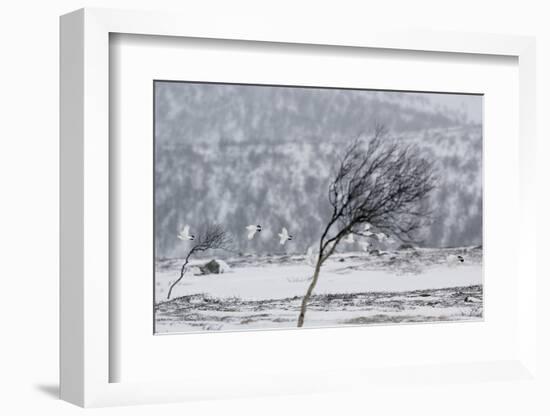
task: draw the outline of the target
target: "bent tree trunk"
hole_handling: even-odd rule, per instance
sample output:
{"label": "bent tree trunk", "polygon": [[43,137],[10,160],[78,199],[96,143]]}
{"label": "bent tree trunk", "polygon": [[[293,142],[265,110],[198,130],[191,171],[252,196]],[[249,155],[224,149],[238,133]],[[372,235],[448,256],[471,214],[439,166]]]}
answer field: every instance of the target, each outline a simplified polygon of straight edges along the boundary
{"label": "bent tree trunk", "polygon": [[314,289],[317,283],[319,277],[321,265],[320,257],[317,262],[312,280],[305,295],[302,300],[299,317],[298,319],[298,323],[297,327],[303,327],[307,305]]}
{"label": "bent tree trunk", "polygon": [[186,259],[180,271],[180,275],[178,279],[171,284],[168,292],[167,299],[168,301],[171,297],[171,294],[174,287],[181,281],[184,276],[185,272],[185,268],[189,261],[189,256],[190,258],[191,252],[186,258]]}

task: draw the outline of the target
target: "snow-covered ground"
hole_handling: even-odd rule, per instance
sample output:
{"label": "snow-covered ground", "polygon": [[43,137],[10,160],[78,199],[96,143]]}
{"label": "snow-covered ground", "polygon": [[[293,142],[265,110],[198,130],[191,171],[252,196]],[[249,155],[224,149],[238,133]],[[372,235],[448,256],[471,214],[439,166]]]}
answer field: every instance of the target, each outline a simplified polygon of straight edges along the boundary
{"label": "snow-covered ground", "polygon": [[[401,322],[415,322],[481,319],[483,310],[482,297],[482,248],[456,248],[452,249],[415,249],[387,252],[376,255],[357,252],[336,254],[325,263],[306,314],[305,326],[327,326]],[[187,273],[174,289],[170,300],[166,299],[170,284],[179,277],[180,259],[157,260],[155,279],[155,316],[157,333],[215,330],[238,330],[295,327],[300,303],[310,281],[314,269],[306,263],[305,255],[244,256],[224,259],[230,269],[220,274],[200,274],[198,266],[208,262],[210,258],[193,261]],[[455,258],[461,254],[465,260],[462,264]]]}

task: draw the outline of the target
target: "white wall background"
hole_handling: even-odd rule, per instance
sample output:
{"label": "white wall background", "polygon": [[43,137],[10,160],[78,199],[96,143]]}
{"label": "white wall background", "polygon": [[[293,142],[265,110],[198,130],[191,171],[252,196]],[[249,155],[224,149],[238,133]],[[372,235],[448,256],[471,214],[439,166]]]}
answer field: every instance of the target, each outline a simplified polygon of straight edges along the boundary
{"label": "white wall background", "polygon": [[[314,1],[214,1],[124,0],[52,1],[23,0],[3,2],[0,14],[1,61],[0,66],[0,119],[1,127],[0,176],[2,197],[0,205],[0,312],[2,327],[0,346],[0,413],[8,415],[27,414],[77,414],[82,410],[56,399],[58,373],[58,16],[83,6],[146,9],[177,10],[189,13],[219,13],[230,19],[234,14],[267,15],[284,25],[285,19],[302,21],[306,31],[309,20],[324,21],[330,27],[353,25],[359,27],[370,24],[449,30],[536,35],[538,43],[538,115],[540,187],[541,193],[539,206],[540,224],[539,239],[540,259],[549,246],[540,235],[547,234],[549,222],[542,214],[550,212],[548,193],[550,130],[547,120],[550,114],[550,31],[545,1],[457,0]],[[171,414],[306,414],[364,413],[369,414],[515,414],[548,414],[550,407],[544,390],[501,383],[472,387],[465,385],[438,385],[395,392],[389,387],[385,395],[352,397],[343,393],[319,396],[268,398],[201,403],[94,410],[100,414],[148,414],[152,412]],[[539,323],[541,343],[541,367],[549,374],[549,307],[544,294],[549,293],[550,284],[543,280],[538,287],[540,310],[544,317]],[[550,277],[549,267],[541,261],[539,274]]]}

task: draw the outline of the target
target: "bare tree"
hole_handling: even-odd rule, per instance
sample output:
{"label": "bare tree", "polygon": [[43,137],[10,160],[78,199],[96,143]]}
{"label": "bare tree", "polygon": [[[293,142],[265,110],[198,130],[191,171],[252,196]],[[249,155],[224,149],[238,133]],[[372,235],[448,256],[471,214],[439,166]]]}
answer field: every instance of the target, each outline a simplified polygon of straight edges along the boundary
{"label": "bare tree", "polygon": [[394,236],[401,241],[414,242],[414,233],[425,224],[430,214],[425,203],[427,198],[436,185],[435,170],[433,163],[425,158],[416,146],[401,142],[389,137],[384,127],[377,126],[370,140],[356,139],[345,151],[339,163],[328,191],[328,200],[332,208],[330,217],[320,239],[313,277],[305,295],[302,300],[298,323],[298,328],[303,326],[308,302],[317,283],[322,265],[334,252],[341,240],[350,234],[366,237],[364,230],[364,225],[369,224],[380,231]]}
{"label": "bare tree", "polygon": [[218,224],[208,224],[202,228],[197,237],[193,240],[194,244],[188,253],[181,268],[179,278],[171,284],[168,292],[167,299],[170,299],[173,288],[182,280],[186,271],[186,268],[192,256],[201,252],[214,249],[229,250],[232,243],[231,238],[222,226]]}

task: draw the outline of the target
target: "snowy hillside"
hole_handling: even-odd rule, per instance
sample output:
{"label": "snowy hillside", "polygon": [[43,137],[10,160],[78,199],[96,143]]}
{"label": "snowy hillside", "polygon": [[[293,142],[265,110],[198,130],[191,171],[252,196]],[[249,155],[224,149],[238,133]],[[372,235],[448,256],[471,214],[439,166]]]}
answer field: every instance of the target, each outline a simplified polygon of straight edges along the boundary
{"label": "snowy hillside", "polygon": [[[175,231],[184,224],[199,224],[208,220],[224,224],[233,236],[243,236],[246,224],[268,224],[260,239],[250,242],[246,239],[237,239],[237,251],[273,252],[278,244],[275,234],[284,225],[297,237],[289,247],[289,252],[302,252],[316,239],[326,220],[328,209],[327,190],[333,164],[343,145],[338,142],[303,140],[297,139],[271,144],[252,142],[247,144],[224,142],[213,144],[170,144],[157,146],[156,182],[157,186],[155,211],[157,251],[161,256],[182,255],[181,248],[174,237]],[[438,188],[434,191],[431,204],[438,207],[431,227],[427,228],[422,238],[428,246],[481,244],[481,131],[479,127],[464,127],[452,129],[434,130],[403,136],[402,140],[417,143],[429,154],[437,153],[437,166],[442,173]]]}
{"label": "snowy hillside", "polygon": [[[274,253],[277,248],[276,234],[284,225],[295,238],[288,248],[288,253],[302,252],[319,238],[327,217],[327,190],[336,159],[349,144],[360,135],[370,135],[375,122],[384,124],[392,137],[419,146],[438,169],[438,186],[428,204],[434,208],[433,223],[423,231],[422,239],[427,247],[478,245],[482,243],[482,126],[481,97],[451,94],[408,93],[404,92],[255,86],[221,84],[158,82],[155,88],[155,233],[157,255],[175,257],[184,255],[185,249],[174,236],[184,223],[196,227],[205,222],[222,224],[237,242],[237,252]],[[266,226],[261,238],[250,242],[243,237],[244,227],[251,223]]]}

